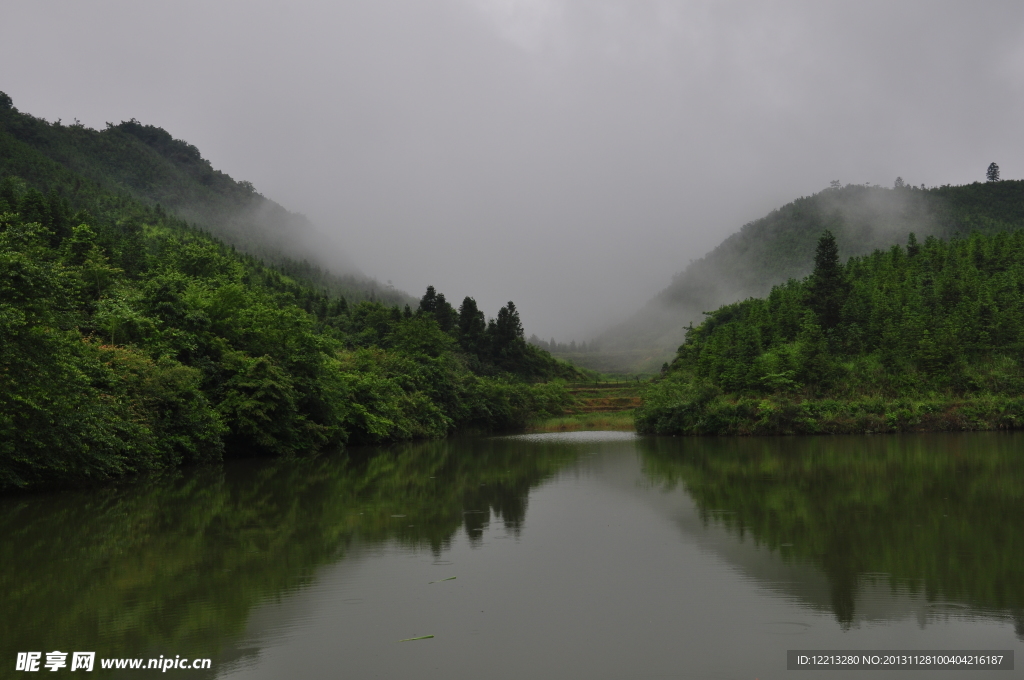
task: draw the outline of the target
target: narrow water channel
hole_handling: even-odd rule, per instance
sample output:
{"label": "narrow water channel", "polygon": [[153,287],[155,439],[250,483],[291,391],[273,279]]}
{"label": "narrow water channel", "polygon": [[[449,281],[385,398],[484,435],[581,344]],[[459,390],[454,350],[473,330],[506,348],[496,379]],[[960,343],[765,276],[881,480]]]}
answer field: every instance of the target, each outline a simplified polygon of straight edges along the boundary
{"label": "narrow water channel", "polygon": [[[1001,433],[811,438],[646,438],[627,433],[578,433],[447,440],[303,460],[239,462],[95,490],[13,496],[0,501],[0,654],[10,670],[19,651],[93,651],[101,658],[211,658],[210,670],[96,670],[85,677],[282,678],[516,678],[933,678],[937,671],[789,671],[786,650],[1013,650],[1016,670],[941,673],[940,677],[1024,678],[1024,435]],[[4,669],[2,677],[32,677]]]}

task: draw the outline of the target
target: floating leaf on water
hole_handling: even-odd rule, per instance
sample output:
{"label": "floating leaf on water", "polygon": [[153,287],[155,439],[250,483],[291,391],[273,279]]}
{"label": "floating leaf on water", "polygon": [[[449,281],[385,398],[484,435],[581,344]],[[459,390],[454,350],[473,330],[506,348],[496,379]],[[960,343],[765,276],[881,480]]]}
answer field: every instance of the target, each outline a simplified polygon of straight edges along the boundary
{"label": "floating leaf on water", "polygon": [[458,577],[452,577],[442,579],[435,581],[428,582],[428,584],[430,584],[447,581],[454,580]]}
{"label": "floating leaf on water", "polygon": [[434,635],[424,635],[426,636],[421,636],[415,637],[399,640],[399,642],[420,640],[434,638]]}

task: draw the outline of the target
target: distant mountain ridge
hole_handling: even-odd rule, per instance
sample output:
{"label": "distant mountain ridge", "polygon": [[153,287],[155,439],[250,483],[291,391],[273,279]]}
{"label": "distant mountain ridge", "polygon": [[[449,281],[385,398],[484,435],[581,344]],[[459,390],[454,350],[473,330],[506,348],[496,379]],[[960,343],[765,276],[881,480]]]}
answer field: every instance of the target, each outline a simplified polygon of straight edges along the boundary
{"label": "distant mountain ridge", "polygon": [[125,193],[148,206],[158,206],[229,244],[315,286],[355,301],[370,299],[393,304],[414,303],[416,299],[366,276],[341,253],[336,243],[315,228],[305,216],[291,212],[257,192],[249,181],[237,181],[212,166],[194,145],[175,138],[162,128],[143,124],[134,119],[95,131],[80,124],[65,125],[60,121],[52,123],[16,110],[10,97],[0,91],[0,174],[14,175],[46,191],[55,186],[67,186],[69,174],[76,191],[89,192],[89,183],[105,192]]}
{"label": "distant mountain ridge", "polygon": [[1007,180],[958,186],[945,186],[928,189],[906,186],[890,188],[859,185],[838,186],[796,200],[744,226],[703,257],[674,276],[672,282],[639,311],[591,341],[591,351],[568,355],[577,365],[609,372],[652,372],[671,359],[685,335],[685,326],[701,322],[704,314],[724,304],[767,294],[774,285],[806,276],[812,269],[816,242],[826,228],[835,234],[842,259],[905,243],[911,231],[921,238],[932,236],[948,238],[977,231],[985,233],[1024,228],[1024,181]]}

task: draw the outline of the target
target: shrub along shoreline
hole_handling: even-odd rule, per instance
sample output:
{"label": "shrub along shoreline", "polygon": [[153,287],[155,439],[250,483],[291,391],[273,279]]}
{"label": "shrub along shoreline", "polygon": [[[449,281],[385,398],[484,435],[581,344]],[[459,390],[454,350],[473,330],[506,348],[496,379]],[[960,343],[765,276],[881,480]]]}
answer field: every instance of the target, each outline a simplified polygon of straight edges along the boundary
{"label": "shrub along shoreline", "polygon": [[884,433],[978,431],[1024,429],[1024,398],[1009,398],[997,396],[909,398],[803,399],[772,396],[730,398],[723,395],[702,403],[682,399],[677,401],[663,400],[657,405],[649,404],[636,419],[637,431],[648,433],[695,435],[761,435],[867,434]]}

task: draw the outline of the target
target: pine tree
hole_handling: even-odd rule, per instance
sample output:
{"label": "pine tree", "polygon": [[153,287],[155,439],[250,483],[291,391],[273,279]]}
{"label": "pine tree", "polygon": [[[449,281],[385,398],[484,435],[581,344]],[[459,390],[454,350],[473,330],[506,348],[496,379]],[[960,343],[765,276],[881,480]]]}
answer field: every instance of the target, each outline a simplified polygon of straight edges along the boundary
{"label": "pine tree", "polygon": [[427,312],[432,313],[436,311],[437,303],[437,295],[434,286],[428,286],[424,295],[420,300],[418,310],[420,312]]}
{"label": "pine tree", "polygon": [[517,309],[511,300],[508,304],[500,309],[495,322],[495,327],[497,336],[502,344],[507,344],[517,339],[523,339],[524,333]]}
{"label": "pine tree", "polygon": [[474,298],[466,296],[460,306],[458,314],[458,328],[457,326],[459,344],[464,351],[478,355],[483,348],[483,342],[484,334],[487,328],[484,315],[478,308]]}
{"label": "pine tree", "polygon": [[514,372],[520,367],[525,356],[526,348],[523,330],[518,313],[513,302],[509,301],[507,305],[501,308],[498,313],[497,318],[488,325],[487,332],[490,341],[492,361],[501,368]]}
{"label": "pine tree", "polygon": [[850,289],[838,255],[838,247],[834,236],[829,230],[825,230],[819,239],[815,256],[815,265],[808,291],[808,304],[815,313],[822,329],[826,332],[838,326],[841,320],[842,308]]}
{"label": "pine tree", "polygon": [[986,173],[987,181],[991,182],[995,182],[1000,180],[1000,175],[999,166],[995,162],[991,162],[988,168]]}
{"label": "pine tree", "polygon": [[438,293],[435,301],[433,313],[441,329],[447,333],[454,330],[458,320],[458,316],[455,310],[446,300],[443,294]]}

